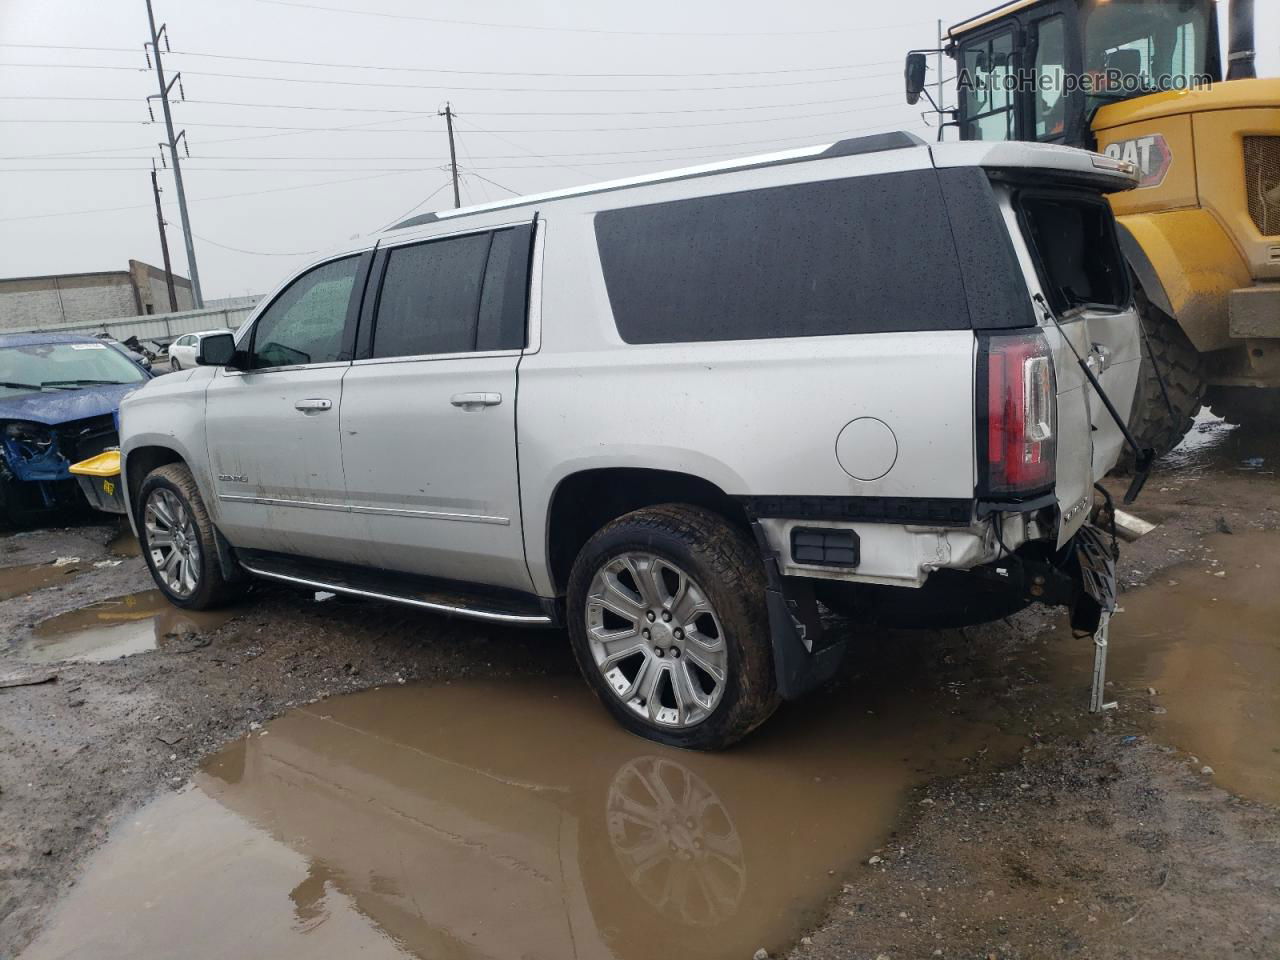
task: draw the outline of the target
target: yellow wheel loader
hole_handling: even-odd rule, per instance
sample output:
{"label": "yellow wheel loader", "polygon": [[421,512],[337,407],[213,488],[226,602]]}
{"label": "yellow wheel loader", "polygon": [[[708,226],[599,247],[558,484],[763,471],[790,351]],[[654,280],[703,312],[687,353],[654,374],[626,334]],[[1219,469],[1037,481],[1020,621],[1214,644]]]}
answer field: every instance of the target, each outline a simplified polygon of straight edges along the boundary
{"label": "yellow wheel loader", "polygon": [[1257,79],[1254,68],[1252,0],[1232,0],[1225,79],[1214,0],[1014,0],[950,28],[943,50],[909,52],[906,65],[907,102],[931,96],[925,80],[930,53],[952,57],[956,74],[956,105],[944,111],[941,132],[956,126],[961,140],[1012,140],[1074,145],[1137,163],[1141,176],[1140,188],[1111,196],[1144,325],[1144,368],[1130,424],[1141,444],[1162,455],[1181,439],[1202,402],[1231,421],[1280,428],[1280,78]]}

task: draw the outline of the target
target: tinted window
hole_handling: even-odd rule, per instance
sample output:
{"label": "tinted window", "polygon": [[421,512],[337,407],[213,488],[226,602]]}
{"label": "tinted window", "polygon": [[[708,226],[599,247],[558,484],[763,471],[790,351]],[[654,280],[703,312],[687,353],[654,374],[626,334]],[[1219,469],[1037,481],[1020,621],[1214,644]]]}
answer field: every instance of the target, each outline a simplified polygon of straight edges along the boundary
{"label": "tinted window", "polygon": [[346,359],[342,354],[348,309],[359,265],[359,257],[352,256],[320,266],[300,276],[276,299],[258,319],[253,334],[253,367],[258,368],[329,362]]}
{"label": "tinted window", "polygon": [[533,229],[529,226],[500,231],[494,234],[485,275],[475,347],[480,351],[523,348],[526,344],[526,325],[530,247]]}
{"label": "tinted window", "polygon": [[411,356],[462,352],[474,350],[483,277],[490,244],[490,233],[453,238],[395,248],[389,251],[377,312],[373,345],[373,357]]}
{"label": "tinted window", "polygon": [[597,214],[595,226],[610,303],[622,338],[629,343],[726,340],[968,328],[969,318],[950,228],[935,171],[927,170],[795,185],[609,211]]}
{"label": "tinted window", "polygon": [[1061,314],[1076,307],[1097,306],[1115,309],[1128,305],[1129,289],[1126,264],[1117,241],[1113,217],[1105,202],[1095,197],[1065,194],[1053,195],[1024,194],[1018,200],[1027,237],[1037,256],[1037,265],[1046,294],[1055,312]]}

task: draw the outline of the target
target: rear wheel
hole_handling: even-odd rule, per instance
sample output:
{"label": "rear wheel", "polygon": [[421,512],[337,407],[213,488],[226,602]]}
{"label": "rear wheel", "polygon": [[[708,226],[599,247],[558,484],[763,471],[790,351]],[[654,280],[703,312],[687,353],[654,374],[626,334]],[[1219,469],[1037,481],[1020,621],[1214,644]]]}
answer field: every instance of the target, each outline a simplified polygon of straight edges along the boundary
{"label": "rear wheel", "polygon": [[153,470],[143,481],[138,500],[138,514],[141,551],[157,585],[171,602],[183,608],[201,610],[225,605],[241,593],[239,586],[225,581],[218,561],[214,529],[190,471],[184,464],[172,463]]}
{"label": "rear wheel", "polygon": [[584,676],[603,704],[624,727],[650,740],[693,749],[718,749],[736,742],[769,717],[778,704],[766,607],[764,568],[750,538],[713,512],[689,505],[664,505],[631,512],[605,526],[586,543],[573,566],[568,591],[568,622],[574,652]]}
{"label": "rear wheel", "polygon": [[[1171,451],[1192,427],[1193,419],[1203,403],[1205,387],[1201,369],[1200,355],[1175,320],[1150,304],[1142,290],[1137,288],[1136,299],[1140,318],[1145,330],[1142,340],[1142,361],[1129,426],[1140,446],[1152,448],[1158,458]],[[1133,470],[1134,454],[1126,446],[1118,468],[1127,471]]]}
{"label": "rear wheel", "polygon": [[1251,387],[1213,387],[1208,391],[1207,401],[1213,413],[1234,424],[1256,430],[1280,428],[1280,389]]}

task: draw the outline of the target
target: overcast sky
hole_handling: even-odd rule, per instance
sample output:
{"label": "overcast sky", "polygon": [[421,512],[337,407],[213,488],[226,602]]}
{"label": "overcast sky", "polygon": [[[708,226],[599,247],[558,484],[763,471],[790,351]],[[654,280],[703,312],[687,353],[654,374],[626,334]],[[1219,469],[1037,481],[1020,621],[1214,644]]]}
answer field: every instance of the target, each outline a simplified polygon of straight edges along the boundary
{"label": "overcast sky", "polygon": [[[901,63],[905,49],[934,46],[937,18],[948,24],[993,5],[993,0],[899,0],[895,4],[820,0],[648,0],[644,3],[441,0],[152,0],[171,31],[167,70],[181,70],[187,102],[175,105],[175,123],[186,130],[192,156],[183,166],[205,298],[265,292],[319,251],[390,224],[406,213],[451,206],[444,121],[436,112],[449,100],[455,110],[464,204],[889,129],[907,129],[929,137],[917,109],[903,104]],[[144,98],[157,90],[141,50],[148,30],[144,0],[0,0],[0,277],[124,269],[129,258],[161,263],[149,174],[164,127],[150,123]],[[1259,74],[1280,74],[1280,2],[1265,0],[1258,5]],[[175,271],[187,272],[170,172],[160,173]]]}

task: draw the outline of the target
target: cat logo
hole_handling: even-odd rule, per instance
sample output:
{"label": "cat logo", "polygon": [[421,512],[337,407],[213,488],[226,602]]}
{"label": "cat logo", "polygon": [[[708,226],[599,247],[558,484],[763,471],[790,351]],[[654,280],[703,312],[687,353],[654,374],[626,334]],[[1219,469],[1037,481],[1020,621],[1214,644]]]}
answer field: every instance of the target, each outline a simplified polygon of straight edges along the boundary
{"label": "cat logo", "polygon": [[1139,188],[1159,186],[1163,181],[1172,162],[1172,153],[1164,137],[1160,133],[1136,138],[1117,141],[1107,145],[1104,152],[1108,157],[1136,163],[1140,174]]}

